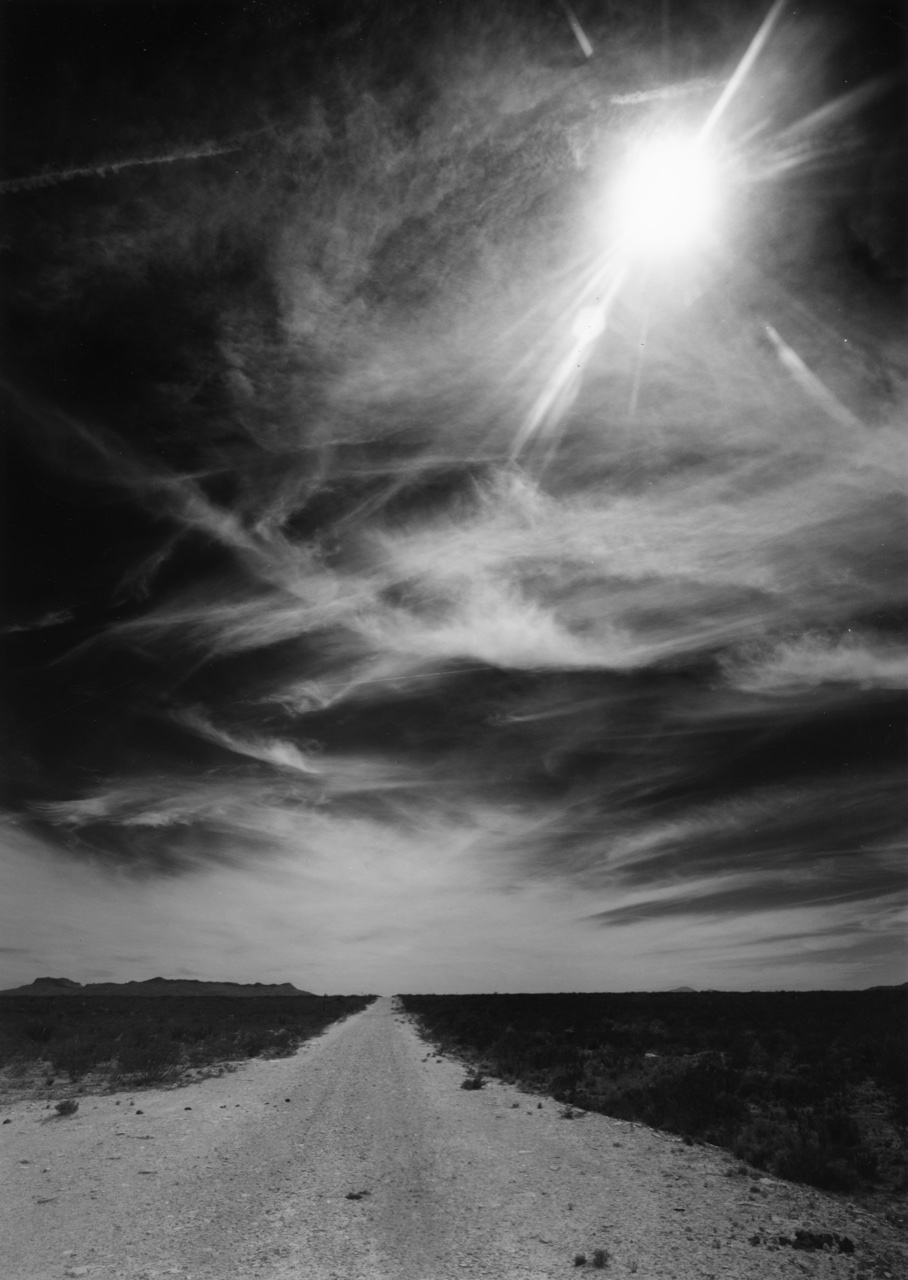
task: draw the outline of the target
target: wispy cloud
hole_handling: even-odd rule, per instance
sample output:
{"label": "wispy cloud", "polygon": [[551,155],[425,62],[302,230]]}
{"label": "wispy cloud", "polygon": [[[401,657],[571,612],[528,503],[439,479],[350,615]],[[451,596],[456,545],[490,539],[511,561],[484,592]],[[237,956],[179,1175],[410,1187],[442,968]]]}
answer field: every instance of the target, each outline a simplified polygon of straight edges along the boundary
{"label": "wispy cloud", "polygon": [[260,647],[299,636],[331,632],[320,644],[375,661],[401,664],[470,659],[502,666],[630,669],[738,641],[789,625],[807,612],[830,621],[889,598],[898,569],[895,560],[870,562],[870,547],[891,522],[879,502],[895,501],[896,473],[875,444],[833,464],[812,465],[793,479],[746,467],[654,486],[643,494],[550,494],[525,475],[507,472],[475,490],[458,514],[401,523],[379,515],[359,528],[353,553],[330,564],[316,547],[245,531],[230,512],[218,509],[183,481],[163,488],[181,496],[174,511],[185,527],[197,529],[236,555],[238,566],[256,588],[242,588],[239,581],[162,603],[117,629],[123,637],[175,633],[215,653]]}
{"label": "wispy cloud", "polygon": [[188,708],[177,713],[175,718],[186,727],[231,752],[270,764],[282,770],[288,770],[311,778],[320,772],[312,753],[304,753],[293,743],[277,739],[249,738],[243,739],[215,726],[197,709]]}
{"label": "wispy cloud", "polygon": [[826,684],[885,689],[905,688],[908,683],[908,657],[901,648],[872,637],[849,633],[835,638],[809,634],[765,646],[762,651],[728,662],[727,672],[730,682],[744,692],[777,696],[791,695]]}
{"label": "wispy cloud", "polygon": [[58,609],[44,613],[32,621],[7,625],[0,629],[0,633],[7,634],[40,630],[65,624],[73,619],[74,615],[70,610]]}
{"label": "wispy cloud", "polygon": [[[89,891],[108,883],[107,904],[134,901],[147,946],[102,929],[111,956],[152,954],[155,927],[191,966],[201,949],[177,936],[197,907],[212,954],[300,957],[341,984],[357,962],[403,985],[416,964],[436,982],[504,986],[530,971],[566,988],[603,984],[603,957],[643,986],[683,959],[693,984],[738,960],[768,974],[775,937],[806,982],[830,965],[884,966],[867,942],[881,920],[892,958],[902,818],[895,699],[904,686],[906,379],[882,307],[847,302],[837,280],[783,289],[744,257],[760,260],[759,206],[738,209],[723,250],[662,280],[626,269],[603,330],[576,355],[577,307],[606,282],[601,215],[617,154],[670,105],[701,116],[722,86],[712,73],[655,91],[652,60],[593,31],[607,85],[562,74],[527,21],[487,15],[463,32],[443,24],[421,50],[413,83],[351,67],[316,80],[304,105],[294,84],[283,121],[224,161],[185,146],[114,147],[127,160],[86,198],[76,169],[47,169],[61,190],[10,201],[54,199],[55,220],[21,229],[22,382],[1,387],[31,475],[45,476],[72,502],[58,513],[39,482],[23,489],[21,541],[39,566],[7,631],[25,656],[17,712],[16,866],[35,858],[30,901],[64,883],[85,929],[102,927]],[[870,87],[824,107],[790,70],[791,49],[810,49],[813,29],[755,66],[729,109],[725,141],[741,181],[731,201],[792,166],[831,158],[823,132],[876,100]],[[60,963],[85,953],[71,929],[57,952]]]}

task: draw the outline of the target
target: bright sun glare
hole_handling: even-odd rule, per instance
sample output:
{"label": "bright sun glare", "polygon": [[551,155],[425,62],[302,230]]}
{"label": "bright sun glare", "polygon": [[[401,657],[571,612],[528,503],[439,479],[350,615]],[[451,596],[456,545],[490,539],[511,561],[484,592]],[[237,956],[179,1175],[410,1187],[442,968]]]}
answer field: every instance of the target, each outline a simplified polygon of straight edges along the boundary
{"label": "bright sun glare", "polygon": [[706,240],[714,227],[719,204],[716,166],[704,144],[695,137],[666,137],[652,140],[634,150],[617,184],[614,195],[615,228],[622,242],[637,256],[656,257],[670,256],[698,246]]}

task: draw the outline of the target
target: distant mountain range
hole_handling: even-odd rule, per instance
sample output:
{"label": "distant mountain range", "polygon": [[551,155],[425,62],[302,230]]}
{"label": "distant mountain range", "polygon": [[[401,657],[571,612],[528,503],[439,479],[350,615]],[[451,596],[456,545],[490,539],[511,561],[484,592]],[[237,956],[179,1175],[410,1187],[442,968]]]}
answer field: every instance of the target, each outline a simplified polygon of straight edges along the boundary
{"label": "distant mountain range", "polygon": [[[726,992],[721,992],[717,989],[711,989],[703,990],[687,986],[680,986],[668,990],[666,994],[679,993],[720,994],[726,994]],[[901,990],[908,988],[908,982],[904,982],[899,984],[883,985],[862,989],[867,992]]]}
{"label": "distant mountain range", "polygon": [[288,982],[280,984],[246,984],[186,979],[168,979],[157,977],[149,980],[120,983],[108,982],[83,984],[66,978],[41,977],[26,985],[0,991],[0,996],[48,996],[71,995],[94,996],[217,996],[240,997],[287,996],[314,996],[311,992],[300,990]]}

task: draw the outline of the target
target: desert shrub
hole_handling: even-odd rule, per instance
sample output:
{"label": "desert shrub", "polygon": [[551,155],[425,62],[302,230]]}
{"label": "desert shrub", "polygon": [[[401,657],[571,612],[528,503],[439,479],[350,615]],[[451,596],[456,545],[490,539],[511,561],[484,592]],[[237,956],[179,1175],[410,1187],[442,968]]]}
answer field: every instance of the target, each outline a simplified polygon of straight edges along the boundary
{"label": "desert shrub", "polygon": [[295,1047],[291,1032],[285,1026],[279,1030],[272,1033],[269,1047],[272,1052],[283,1054],[289,1054],[293,1052]]}
{"label": "desert shrub", "polygon": [[55,1106],[55,1111],[61,1116],[67,1116],[75,1114],[78,1110],[79,1106],[78,1100],[70,1098],[59,1101]]}
{"label": "desert shrub", "polygon": [[821,1129],[825,1142],[830,1145],[857,1146],[861,1140],[861,1134],[860,1129],[854,1117],[844,1110],[836,1109],[826,1113],[820,1121]]}
{"label": "desert shrub", "polygon": [[51,1059],[56,1074],[65,1073],[74,1081],[80,1080],[93,1068],[105,1059],[104,1049],[96,1039],[78,1035],[60,1042],[54,1043],[50,1046]]}
{"label": "desert shrub", "polygon": [[172,1041],[164,1038],[160,1040],[123,1047],[118,1056],[118,1068],[120,1074],[135,1077],[135,1083],[153,1083],[165,1079],[175,1071],[181,1060],[180,1046]]}
{"label": "desert shrub", "polygon": [[54,1027],[50,1022],[41,1020],[36,1020],[27,1022],[23,1029],[26,1038],[33,1043],[38,1044],[47,1044],[54,1036],[55,1031]]}
{"label": "desert shrub", "polygon": [[[807,1070],[773,1075],[768,1083],[768,1091],[774,1099],[791,1107],[801,1107],[820,1104],[823,1099],[823,1092],[815,1076]],[[760,1089],[755,1089],[751,1092],[758,1093]]]}
{"label": "desert shrub", "polygon": [[775,1175],[792,1181],[805,1182],[827,1191],[847,1192],[853,1190],[859,1180],[856,1168],[841,1156],[833,1156],[816,1141],[800,1140],[788,1144],[773,1154],[770,1165],[771,1170]]}
{"label": "desert shrub", "polygon": [[880,1169],[880,1160],[878,1154],[862,1144],[853,1154],[853,1163],[859,1179],[866,1182],[872,1182],[877,1179]]}
{"label": "desert shrub", "polygon": [[575,1099],[580,1082],[580,1077],[578,1071],[559,1071],[550,1077],[549,1085],[552,1095],[559,1100],[570,1101]]}
{"label": "desert shrub", "polygon": [[249,1058],[258,1057],[269,1045],[269,1039],[267,1035],[259,1031],[255,1031],[238,1037],[236,1045],[238,1056]]}

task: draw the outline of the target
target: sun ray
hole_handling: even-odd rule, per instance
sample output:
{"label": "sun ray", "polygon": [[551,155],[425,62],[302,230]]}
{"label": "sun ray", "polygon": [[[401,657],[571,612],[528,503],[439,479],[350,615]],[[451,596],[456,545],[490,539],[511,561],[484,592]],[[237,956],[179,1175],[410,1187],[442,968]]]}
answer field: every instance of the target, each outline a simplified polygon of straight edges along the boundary
{"label": "sun ray", "polygon": [[713,130],[749,74],[755,62],[764,48],[784,6],[782,0],[775,0],[742,58],[707,117],[700,131],[700,137],[705,140]]}

